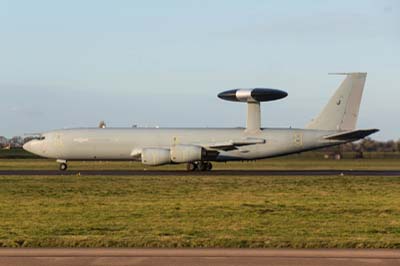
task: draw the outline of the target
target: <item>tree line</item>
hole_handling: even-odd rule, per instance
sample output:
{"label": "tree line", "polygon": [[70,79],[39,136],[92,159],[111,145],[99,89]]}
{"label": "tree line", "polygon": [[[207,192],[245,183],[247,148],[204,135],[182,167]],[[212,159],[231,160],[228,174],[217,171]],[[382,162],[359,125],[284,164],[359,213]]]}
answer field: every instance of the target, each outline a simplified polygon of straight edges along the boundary
{"label": "tree line", "polygon": [[377,141],[370,138],[365,138],[363,140],[351,143],[348,143],[340,145],[340,147],[341,151],[346,152],[400,152],[400,139],[396,141],[392,140],[386,141]]}

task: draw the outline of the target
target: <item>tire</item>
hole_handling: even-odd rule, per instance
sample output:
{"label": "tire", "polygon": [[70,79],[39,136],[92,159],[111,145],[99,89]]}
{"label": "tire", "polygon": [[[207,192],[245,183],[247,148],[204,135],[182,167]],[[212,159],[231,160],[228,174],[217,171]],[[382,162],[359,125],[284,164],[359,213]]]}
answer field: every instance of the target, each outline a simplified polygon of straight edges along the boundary
{"label": "tire", "polygon": [[187,171],[195,171],[197,169],[197,165],[196,164],[192,162],[193,163],[187,163],[186,167]]}
{"label": "tire", "polygon": [[201,171],[207,171],[207,163],[201,162],[199,162],[197,166],[198,170]]}
{"label": "tire", "polygon": [[68,167],[66,163],[61,163],[59,166],[59,170],[64,171],[66,171]]}

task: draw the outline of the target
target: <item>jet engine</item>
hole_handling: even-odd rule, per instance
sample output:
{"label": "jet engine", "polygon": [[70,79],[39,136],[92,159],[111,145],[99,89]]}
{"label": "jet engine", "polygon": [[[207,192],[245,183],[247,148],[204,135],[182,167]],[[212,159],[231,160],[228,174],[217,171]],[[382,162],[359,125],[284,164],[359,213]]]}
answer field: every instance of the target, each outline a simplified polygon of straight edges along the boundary
{"label": "jet engine", "polygon": [[215,159],[218,155],[218,151],[208,151],[200,146],[192,145],[173,145],[170,149],[164,148],[144,148],[141,152],[141,160],[143,164],[148,165],[154,165],[152,166],[167,164],[172,163],[185,163],[199,161],[207,160],[211,160]]}
{"label": "jet engine", "polygon": [[199,161],[203,160],[206,156],[206,150],[203,148],[199,146],[191,145],[174,145],[176,146],[172,146],[170,151],[171,161],[175,163],[183,163],[190,162]]}
{"label": "jet engine", "polygon": [[157,148],[144,148],[141,153],[141,159],[143,164],[148,165],[154,165],[152,166],[167,164],[171,162],[171,158],[170,151],[169,149]]}

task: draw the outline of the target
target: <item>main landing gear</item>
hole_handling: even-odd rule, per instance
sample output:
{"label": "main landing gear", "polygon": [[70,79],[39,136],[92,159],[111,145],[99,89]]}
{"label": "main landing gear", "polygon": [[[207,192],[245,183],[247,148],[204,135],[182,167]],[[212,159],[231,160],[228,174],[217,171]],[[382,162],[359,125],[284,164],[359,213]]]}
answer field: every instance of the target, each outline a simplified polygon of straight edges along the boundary
{"label": "main landing gear", "polygon": [[58,163],[60,163],[59,166],[59,170],[62,171],[66,171],[68,167],[67,162],[66,160],[57,160]]}
{"label": "main landing gear", "polygon": [[200,162],[195,162],[187,163],[187,170],[190,171],[211,171],[212,167],[212,166],[211,162],[206,162],[198,161]]}

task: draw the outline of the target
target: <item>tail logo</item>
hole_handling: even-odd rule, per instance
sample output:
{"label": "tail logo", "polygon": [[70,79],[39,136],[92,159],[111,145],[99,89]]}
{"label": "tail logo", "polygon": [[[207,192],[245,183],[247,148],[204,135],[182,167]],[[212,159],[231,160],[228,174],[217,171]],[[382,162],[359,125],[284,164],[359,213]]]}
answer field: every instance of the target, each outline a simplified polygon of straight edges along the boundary
{"label": "tail logo", "polygon": [[338,107],[340,104],[341,104],[343,96],[342,95],[336,103]]}

